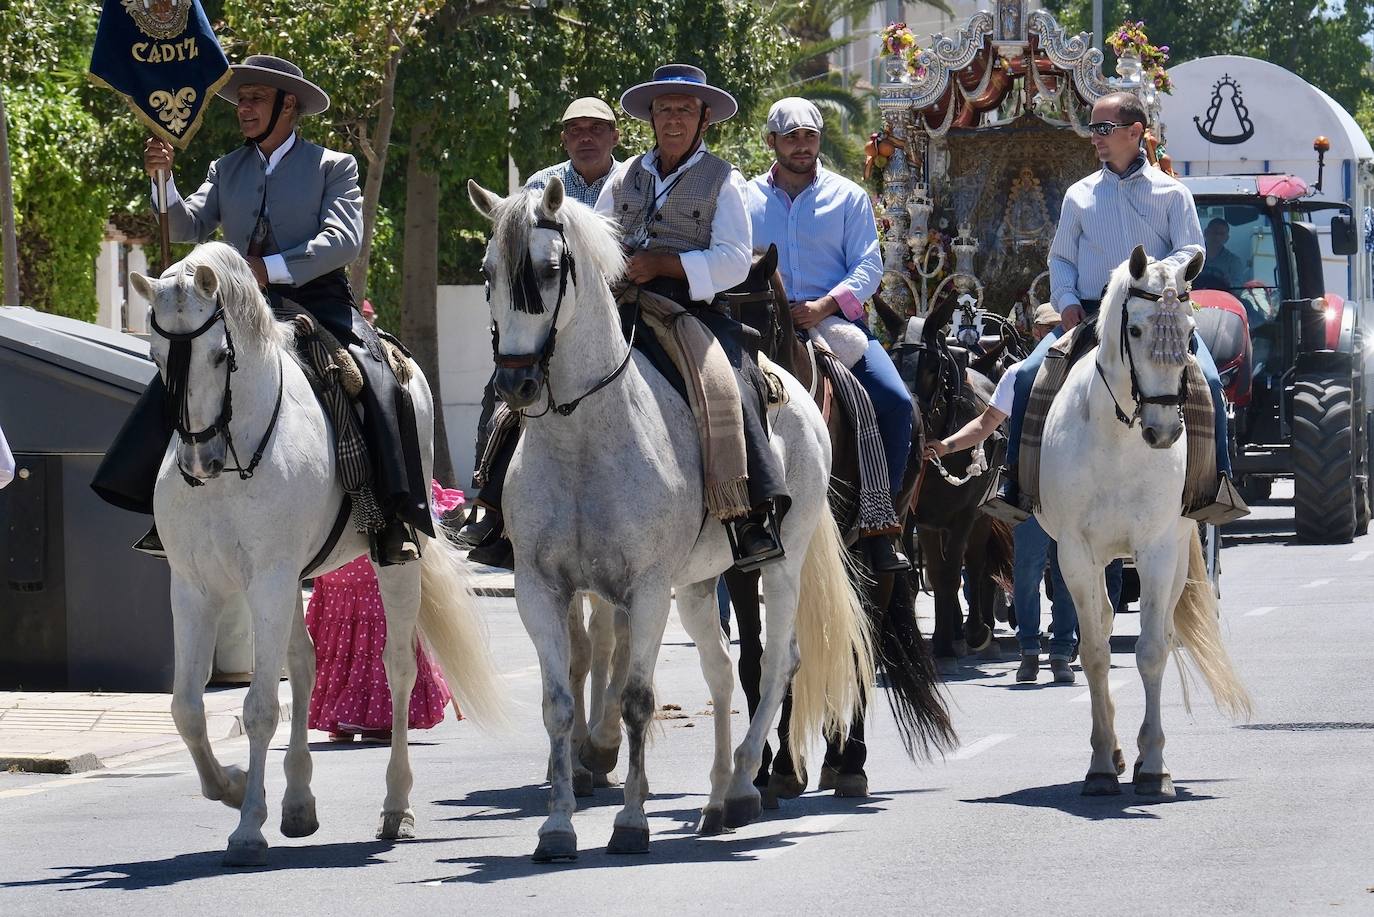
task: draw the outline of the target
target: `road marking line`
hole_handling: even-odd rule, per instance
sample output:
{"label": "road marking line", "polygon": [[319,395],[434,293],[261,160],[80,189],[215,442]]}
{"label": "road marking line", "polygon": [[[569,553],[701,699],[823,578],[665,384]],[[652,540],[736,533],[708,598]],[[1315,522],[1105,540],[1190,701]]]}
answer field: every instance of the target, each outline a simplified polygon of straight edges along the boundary
{"label": "road marking line", "polygon": [[1276,606],[1261,606],[1251,611],[1247,612],[1244,616],[1249,617],[1256,617],[1265,615],[1277,609]]}
{"label": "road marking line", "polygon": [[1329,578],[1322,578],[1314,580],[1302,585],[1300,588],[1316,588],[1330,584],[1333,580]]}
{"label": "road marking line", "polygon": [[[1109,677],[1108,684],[1108,694],[1113,694],[1123,685],[1129,680],[1124,677]],[[1091,698],[1091,689],[1081,694],[1070,699],[1070,702],[1088,702]]]}
{"label": "road marking line", "polygon": [[1008,739],[1012,738],[1014,734],[992,734],[959,749],[947,758],[952,761],[967,760],[995,746]]}
{"label": "road marking line", "polygon": [[1350,556],[1347,561],[1354,562],[1360,562],[1369,559],[1374,553],[1370,551],[1362,551]]}

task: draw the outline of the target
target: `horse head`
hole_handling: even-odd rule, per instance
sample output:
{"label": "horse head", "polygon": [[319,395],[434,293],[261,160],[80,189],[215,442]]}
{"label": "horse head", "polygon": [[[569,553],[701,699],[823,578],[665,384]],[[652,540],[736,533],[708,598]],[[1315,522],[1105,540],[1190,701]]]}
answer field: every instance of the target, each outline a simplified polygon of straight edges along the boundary
{"label": "horse head", "polygon": [[[1135,416],[1140,419],[1142,436],[1149,447],[1163,449],[1171,447],[1184,432],[1182,410],[1186,398],[1188,345],[1195,327],[1187,285],[1201,272],[1204,259],[1200,252],[1178,269],[1148,256],[1142,246],[1136,246],[1128,260],[1115,270],[1105,292],[1098,318],[1099,367],[1104,356],[1118,361],[1117,374],[1129,380],[1130,394],[1135,406]],[[1124,413],[1118,393],[1113,386],[1119,413]]]}
{"label": "horse head", "polygon": [[625,259],[606,222],[578,203],[567,199],[561,179],[555,176],[543,190],[524,190],[504,199],[469,180],[469,197],[476,208],[493,222],[493,232],[482,265],[493,326],[493,355],[497,367],[494,382],[495,392],[514,410],[530,407],[548,384],[549,361],[556,350],[558,333],[568,327],[577,313],[578,267],[582,266],[582,286],[588,290],[620,277]]}
{"label": "horse head", "polygon": [[[231,246],[216,241],[198,246],[186,259],[169,267],[158,279],[130,272],[130,286],[150,303],[150,351],[167,391],[166,411],[179,439],[175,457],[183,474],[201,480],[214,478],[224,469],[228,444],[228,425],[232,415],[230,381],[244,345],[253,348],[257,342],[273,339],[274,322],[247,263]],[[240,350],[236,351],[231,325],[241,333]],[[251,319],[253,326],[245,326],[244,319]]]}

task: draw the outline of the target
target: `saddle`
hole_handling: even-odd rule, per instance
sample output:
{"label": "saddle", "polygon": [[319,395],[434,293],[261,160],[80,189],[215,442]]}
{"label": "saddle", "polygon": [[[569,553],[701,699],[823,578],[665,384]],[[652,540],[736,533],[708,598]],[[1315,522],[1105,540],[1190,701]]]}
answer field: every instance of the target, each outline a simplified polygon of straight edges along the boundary
{"label": "saddle", "polygon": [[[1040,510],[1039,487],[1044,427],[1050,407],[1065,381],[1072,366],[1092,352],[1098,344],[1095,326],[1086,323],[1076,326],[1052,345],[1035,379],[1023,423],[1018,464],[1020,491],[1031,503],[1032,511]],[[1187,365],[1187,398],[1183,411],[1187,442],[1186,474],[1181,515],[1195,513],[1213,504],[1217,494],[1217,476],[1215,442],[1215,413],[1208,384],[1196,359],[1190,356]]]}

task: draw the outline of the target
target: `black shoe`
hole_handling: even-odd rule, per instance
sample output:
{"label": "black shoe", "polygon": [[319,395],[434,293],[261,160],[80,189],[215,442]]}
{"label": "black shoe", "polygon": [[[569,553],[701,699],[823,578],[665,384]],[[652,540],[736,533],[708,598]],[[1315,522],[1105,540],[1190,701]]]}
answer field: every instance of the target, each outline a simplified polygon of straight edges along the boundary
{"label": "black shoe", "polygon": [[911,569],[910,560],[899,550],[896,535],[873,535],[862,538],[868,556],[871,569],[875,572],[888,573],[904,572]]}
{"label": "black shoe", "polygon": [[742,572],[751,572],[783,557],[784,551],[780,541],[767,523],[767,514],[757,513],[741,519],[728,522],[727,527],[736,569]]}
{"label": "black shoe", "polygon": [[372,536],[371,554],[373,561],[382,566],[405,564],[420,557],[418,545],[408,526],[399,520],[394,520]]}
{"label": "black shoe", "polygon": [[494,535],[499,536],[503,526],[503,520],[500,512],[486,509],[480,521],[476,519],[477,508],[475,505],[468,514],[466,523],[458,531],[456,537],[457,544],[461,547],[473,548],[486,542]]}
{"label": "black shoe", "polygon": [[1029,518],[1031,514],[1022,504],[1017,472],[1014,468],[1003,469],[998,489],[995,495],[980,505],[979,509],[988,515],[1014,526],[1019,524]]}
{"label": "black shoe", "polygon": [[167,556],[155,523],[147,533],[135,542],[132,546],[134,550],[165,560]]}
{"label": "black shoe", "polygon": [[511,570],[514,570],[513,546],[507,538],[495,535],[483,543],[471,549],[467,556],[468,562]]}

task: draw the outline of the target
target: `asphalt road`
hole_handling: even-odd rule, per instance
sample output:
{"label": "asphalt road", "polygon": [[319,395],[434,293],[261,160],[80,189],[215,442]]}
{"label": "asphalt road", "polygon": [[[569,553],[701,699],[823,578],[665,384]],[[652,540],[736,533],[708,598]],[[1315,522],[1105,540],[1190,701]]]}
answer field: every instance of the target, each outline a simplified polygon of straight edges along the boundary
{"label": "asphalt road", "polygon": [[[915,765],[904,759],[887,710],[870,730],[871,799],[852,802],[813,792],[731,836],[699,840],[691,833],[707,786],[711,738],[705,691],[693,649],[675,620],[670,627],[657,678],[658,702],[680,704],[685,718],[663,720],[649,752],[651,854],[624,859],[603,853],[621,791],[603,789],[575,817],[582,857],[575,864],[537,868],[528,860],[545,808],[546,741],[538,711],[536,660],[509,599],[484,599],[496,652],[516,699],[516,731],[495,736],[453,721],[416,736],[412,749],[419,839],[393,844],[371,840],[383,791],[385,748],[313,745],[321,830],[310,839],[286,840],[276,831],[285,729],[269,760],[269,868],[230,873],[218,864],[237,813],[203,799],[186,754],[71,778],[0,774],[0,915],[582,913],[1223,914],[1374,913],[1374,598],[1374,537],[1341,546],[1295,546],[1290,507],[1280,500],[1239,525],[1223,552],[1223,627],[1232,653],[1257,702],[1254,722],[1228,722],[1195,690],[1189,715],[1172,664],[1164,685],[1167,757],[1179,794],[1170,801],[1081,797],[1078,788],[1089,761],[1087,686],[1015,686],[1012,661],[970,665],[947,685],[963,747],[945,760]],[[1144,703],[1132,654],[1113,657],[1118,731],[1130,761]],[[247,744],[235,739],[216,746],[223,761],[243,762]],[[1119,616],[1117,634],[1134,633],[1136,614]]]}

